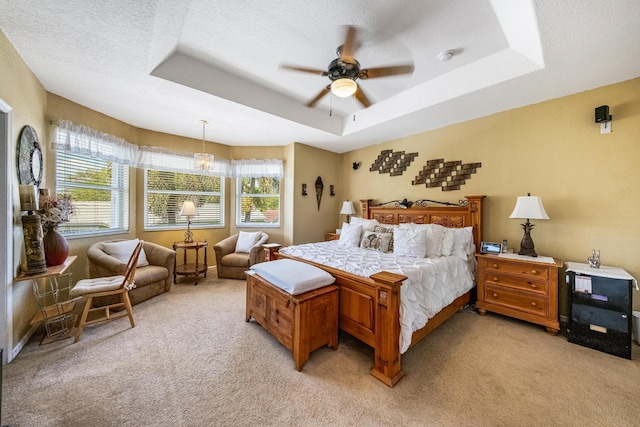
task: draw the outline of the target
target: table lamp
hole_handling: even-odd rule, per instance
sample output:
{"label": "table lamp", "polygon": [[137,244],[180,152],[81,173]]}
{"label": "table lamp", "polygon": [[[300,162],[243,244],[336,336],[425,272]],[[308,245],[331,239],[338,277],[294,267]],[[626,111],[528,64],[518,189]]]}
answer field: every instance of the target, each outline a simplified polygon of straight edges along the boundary
{"label": "table lamp", "polygon": [[356,213],[352,202],[350,201],[344,201],[341,209],[340,214],[345,214],[347,217],[347,223],[350,223],[350,216]]}
{"label": "table lamp", "polygon": [[524,235],[520,247],[518,254],[536,257],[538,256],[534,249],[534,244],[530,236],[530,232],[534,225],[529,222],[529,219],[550,219],[544,208],[540,197],[536,196],[531,196],[529,192],[527,196],[519,196],[514,209],[509,218],[527,219],[525,223],[521,225],[524,231]]}
{"label": "table lamp", "polygon": [[191,217],[197,215],[197,210],[195,205],[193,201],[185,200],[183,204],[180,214],[182,216],[187,216],[188,225],[188,229],[185,233],[185,238],[184,243],[193,243],[193,234],[190,229],[191,221]]}
{"label": "table lamp", "polygon": [[38,210],[38,202],[37,187],[34,185],[19,185],[20,206],[22,211],[27,211],[27,213],[21,217],[23,228],[27,272],[26,270],[26,275],[35,275],[47,272],[43,240],[43,234],[40,215],[35,212]]}

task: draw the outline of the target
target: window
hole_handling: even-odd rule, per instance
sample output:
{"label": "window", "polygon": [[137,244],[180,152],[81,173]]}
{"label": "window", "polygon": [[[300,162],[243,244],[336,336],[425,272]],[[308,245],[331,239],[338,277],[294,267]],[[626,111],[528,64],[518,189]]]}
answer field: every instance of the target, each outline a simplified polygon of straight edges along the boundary
{"label": "window", "polygon": [[280,224],[280,179],[263,177],[254,178],[250,177],[239,177],[237,180],[237,191],[236,226],[245,226],[278,227]]}
{"label": "window", "polygon": [[56,187],[58,195],[70,195],[75,207],[75,214],[70,217],[69,222],[65,222],[60,225],[60,231],[66,236],[85,233],[124,231],[128,230],[129,208],[129,167],[110,161],[63,151],[58,151],[56,161]]}
{"label": "window", "polygon": [[180,216],[180,211],[185,200],[194,201],[199,215],[191,218],[192,225],[207,227],[224,227],[224,182],[222,177],[145,169],[145,204],[144,208],[145,222],[145,229],[166,229],[181,228],[187,224],[187,217]]}

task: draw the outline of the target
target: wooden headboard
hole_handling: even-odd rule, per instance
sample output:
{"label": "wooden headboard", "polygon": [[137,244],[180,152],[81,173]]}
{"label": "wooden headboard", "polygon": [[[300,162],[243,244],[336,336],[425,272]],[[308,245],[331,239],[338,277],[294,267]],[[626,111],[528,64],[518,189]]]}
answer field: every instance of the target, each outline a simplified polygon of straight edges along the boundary
{"label": "wooden headboard", "polygon": [[473,237],[477,252],[479,252],[482,239],[482,201],[487,196],[465,196],[466,200],[457,205],[452,206],[442,205],[427,206],[432,201],[418,201],[408,208],[402,208],[397,202],[395,206],[377,206],[372,203],[374,199],[360,199],[363,217],[376,220],[384,224],[397,224],[406,223],[427,224],[432,223],[451,228],[472,227]]}

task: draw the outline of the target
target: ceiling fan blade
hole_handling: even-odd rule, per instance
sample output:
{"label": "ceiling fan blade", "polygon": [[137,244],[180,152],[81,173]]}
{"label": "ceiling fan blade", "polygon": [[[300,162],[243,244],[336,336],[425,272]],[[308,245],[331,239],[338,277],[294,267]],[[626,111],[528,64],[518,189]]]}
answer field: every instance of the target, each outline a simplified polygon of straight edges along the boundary
{"label": "ceiling fan blade", "polygon": [[371,104],[370,100],[368,98],[362,90],[360,86],[358,86],[358,88],[355,93],[355,96],[358,101],[366,108],[370,106]]}
{"label": "ceiling fan blade", "polygon": [[328,72],[327,71],[318,69],[303,67],[296,66],[283,64],[279,67],[291,70],[314,74],[322,76],[327,76]]}
{"label": "ceiling fan blade", "polygon": [[401,65],[381,67],[365,69],[361,70],[358,76],[361,79],[368,79],[389,76],[393,75],[408,74],[413,72],[414,68],[413,64],[409,64],[405,65]]}
{"label": "ceiling fan blade", "polygon": [[356,32],[356,27],[348,26],[347,29],[344,44],[340,48],[340,60],[349,63],[353,63],[354,59],[353,56],[355,40]]}
{"label": "ceiling fan blade", "polygon": [[329,84],[328,86],[318,93],[319,94],[306,104],[304,104],[308,107],[312,107],[323,97],[329,92],[331,88]]}

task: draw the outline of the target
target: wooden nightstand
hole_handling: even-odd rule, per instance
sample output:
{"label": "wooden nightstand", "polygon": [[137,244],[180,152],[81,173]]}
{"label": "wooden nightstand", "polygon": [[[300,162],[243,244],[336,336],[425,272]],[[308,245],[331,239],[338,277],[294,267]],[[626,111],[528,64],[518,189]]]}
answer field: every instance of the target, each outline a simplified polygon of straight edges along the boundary
{"label": "wooden nightstand", "polygon": [[488,311],[495,312],[544,326],[549,334],[556,335],[560,329],[558,318],[558,268],[562,267],[562,261],[553,258],[554,264],[530,261],[526,259],[518,259],[478,254],[477,307],[479,314],[484,315]]}
{"label": "wooden nightstand", "polygon": [[333,232],[327,232],[325,235],[325,237],[326,241],[339,240],[340,236],[341,235]]}

